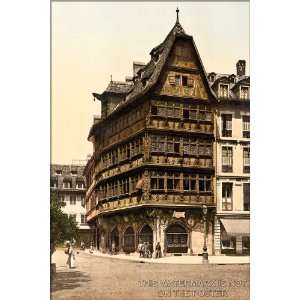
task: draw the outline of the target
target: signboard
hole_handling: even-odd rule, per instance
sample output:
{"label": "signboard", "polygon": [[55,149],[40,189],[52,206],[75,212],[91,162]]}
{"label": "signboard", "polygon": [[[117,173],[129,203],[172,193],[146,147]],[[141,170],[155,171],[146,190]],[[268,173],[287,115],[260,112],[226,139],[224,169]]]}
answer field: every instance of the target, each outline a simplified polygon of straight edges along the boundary
{"label": "signboard", "polygon": [[174,210],[173,217],[178,218],[185,218],[185,212],[181,212],[175,211]]}

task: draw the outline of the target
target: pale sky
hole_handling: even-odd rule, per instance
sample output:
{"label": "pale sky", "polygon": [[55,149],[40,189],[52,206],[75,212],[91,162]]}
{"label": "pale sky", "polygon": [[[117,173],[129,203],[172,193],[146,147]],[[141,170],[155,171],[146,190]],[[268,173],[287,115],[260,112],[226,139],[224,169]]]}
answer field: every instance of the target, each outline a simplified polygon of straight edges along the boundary
{"label": "pale sky", "polygon": [[87,3],[79,2],[52,2],[52,163],[61,163],[68,164],[75,160],[86,159],[87,154],[92,154],[92,144],[86,140],[94,115],[100,115],[100,104],[97,100],[93,102],[92,92],[102,93],[109,83],[111,73],[114,80],[124,81],[125,76],[132,76],[132,61],[148,62],[150,58],[149,53],[151,49],[161,43],[174,25],[176,20],[176,6],[180,9],[180,22],[186,33],[193,36],[205,68],[207,72],[235,73],[235,65],[238,59],[245,59],[247,63],[246,72],[249,73],[249,3],[217,2],[210,3],[196,2],[106,2],[91,2]]}

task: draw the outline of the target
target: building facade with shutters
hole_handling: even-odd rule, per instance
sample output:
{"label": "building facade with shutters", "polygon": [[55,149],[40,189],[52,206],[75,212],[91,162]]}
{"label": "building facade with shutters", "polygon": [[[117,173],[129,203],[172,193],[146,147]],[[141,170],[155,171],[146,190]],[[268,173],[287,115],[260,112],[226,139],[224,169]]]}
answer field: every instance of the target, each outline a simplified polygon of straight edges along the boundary
{"label": "building facade with shutters", "polygon": [[51,194],[56,197],[61,201],[65,203],[65,206],[62,207],[62,211],[69,216],[71,216],[77,223],[79,230],[80,240],[76,242],[79,244],[82,240],[88,245],[91,241],[91,235],[90,228],[86,221],[85,195],[86,191],[86,187],[85,178],[83,175],[84,166],[78,165],[71,165],[51,164],[51,173],[50,186]]}
{"label": "building facade with shutters", "polygon": [[215,217],[214,230],[214,246],[215,254],[243,254],[248,255],[250,250],[250,231],[249,233],[250,217],[250,100],[250,77],[246,75],[246,62],[243,60],[239,60],[236,65],[236,74],[219,74],[212,72],[207,75],[211,87],[219,99],[219,103],[216,108],[215,119],[216,117],[216,178],[217,182],[216,189],[217,213]]}
{"label": "building facade with shutters", "polygon": [[192,36],[186,34],[178,20],[163,42],[150,51],[151,60],[146,64],[134,62],[133,75],[122,82],[111,81],[103,94],[93,93],[94,98],[101,101],[101,118],[95,118],[87,139],[93,143],[94,153],[88,162],[84,172],[87,183],[86,203],[87,211],[87,221],[92,228],[95,247],[103,252],[111,252],[113,247],[119,252],[136,252],[139,242],[148,242],[153,249],[159,241],[164,255],[181,254],[202,254],[206,245],[209,255],[214,253],[213,231],[216,212],[216,190],[214,149],[215,141],[214,110],[218,101],[207,78],[205,70]]}

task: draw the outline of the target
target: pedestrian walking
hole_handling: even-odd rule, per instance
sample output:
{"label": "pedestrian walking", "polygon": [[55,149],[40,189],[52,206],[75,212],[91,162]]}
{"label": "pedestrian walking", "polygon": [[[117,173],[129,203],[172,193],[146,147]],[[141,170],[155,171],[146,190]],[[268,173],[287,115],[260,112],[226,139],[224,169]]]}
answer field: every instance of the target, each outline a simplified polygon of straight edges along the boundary
{"label": "pedestrian walking", "polygon": [[142,246],[142,256],[145,257],[146,255],[146,242],[144,242]]}
{"label": "pedestrian walking", "polygon": [[92,255],[94,251],[93,243],[92,241],[90,244],[90,248],[89,251]]}
{"label": "pedestrian walking", "polygon": [[143,244],[141,241],[138,245],[138,250],[140,258],[141,257],[143,256]]}
{"label": "pedestrian walking", "polygon": [[74,245],[69,242],[67,242],[66,245],[65,253],[68,257],[66,264],[68,265],[70,269],[73,268],[75,268],[75,251],[73,247],[73,246]]}
{"label": "pedestrian walking", "polygon": [[162,257],[161,248],[160,242],[157,242],[155,249],[156,254],[155,257],[157,258],[161,258]]}

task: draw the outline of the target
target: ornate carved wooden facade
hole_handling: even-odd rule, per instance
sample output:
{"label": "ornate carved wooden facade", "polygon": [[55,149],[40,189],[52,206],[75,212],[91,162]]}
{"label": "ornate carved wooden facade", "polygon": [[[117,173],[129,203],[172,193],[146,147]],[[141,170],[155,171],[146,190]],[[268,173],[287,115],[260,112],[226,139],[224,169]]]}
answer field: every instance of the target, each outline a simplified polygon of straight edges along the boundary
{"label": "ornate carved wooden facade", "polygon": [[209,85],[204,68],[192,37],[186,34],[181,26],[177,21],[165,40],[151,51],[151,60],[147,65],[139,70],[131,82],[125,83],[111,82],[104,93],[94,95],[102,104],[102,118],[92,126],[88,139],[94,143],[94,153],[87,165],[85,171],[88,187],[86,198],[88,223],[93,227],[96,246],[103,251],[111,250],[113,244],[118,251],[132,252],[136,251],[138,242],[148,240],[153,246],[159,240],[165,253],[201,253],[205,237],[202,210],[204,204],[208,209],[207,243],[209,253],[212,253],[212,231],[215,208],[214,116],[213,108],[216,102],[215,96]]}

